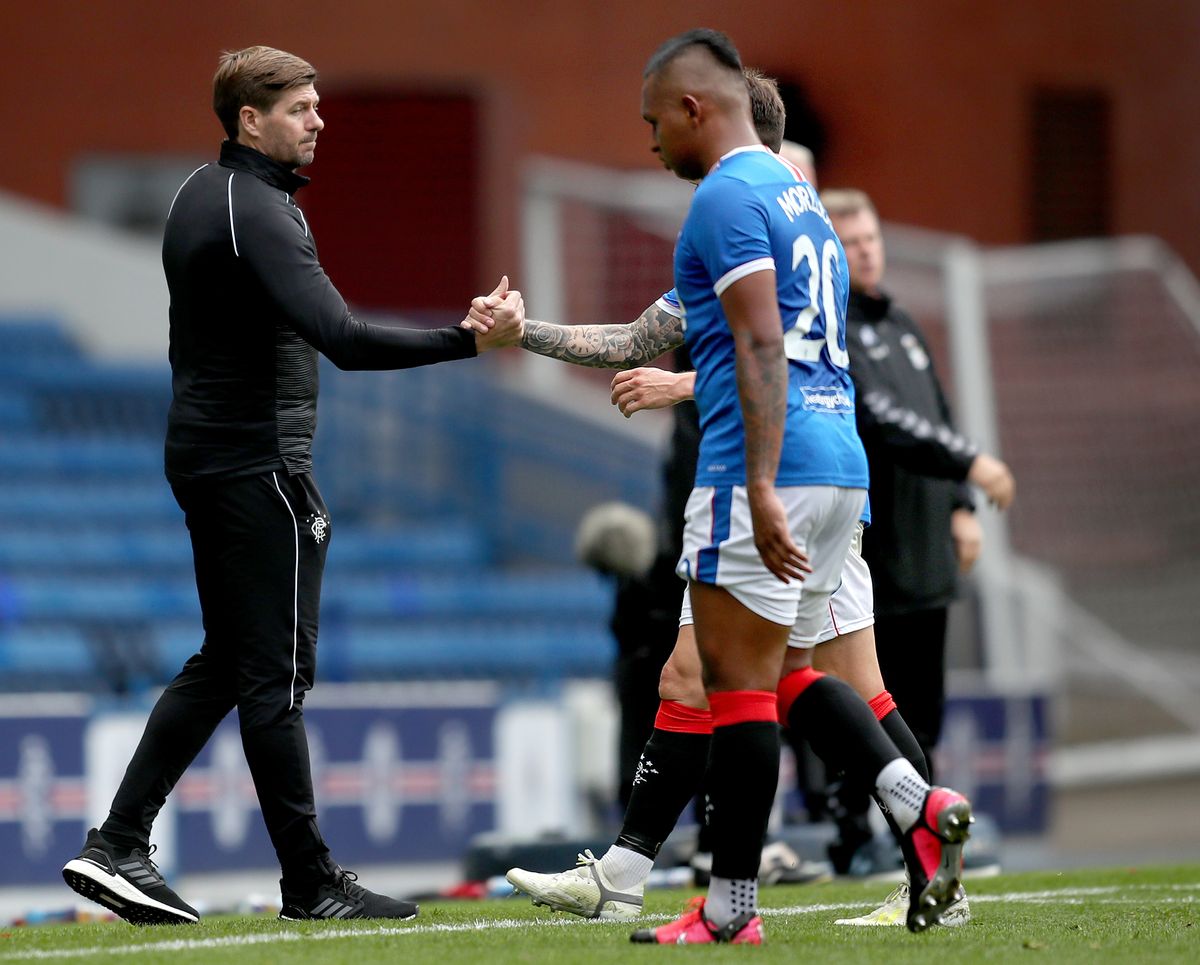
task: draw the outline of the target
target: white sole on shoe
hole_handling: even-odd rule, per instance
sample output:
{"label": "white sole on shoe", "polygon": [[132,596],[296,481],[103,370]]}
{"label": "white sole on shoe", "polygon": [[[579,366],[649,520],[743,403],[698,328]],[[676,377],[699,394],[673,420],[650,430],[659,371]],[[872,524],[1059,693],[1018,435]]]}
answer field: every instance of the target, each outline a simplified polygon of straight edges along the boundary
{"label": "white sole on shoe", "polygon": [[62,872],[65,882],[78,894],[107,908],[123,919],[134,924],[182,924],[198,922],[198,917],[150,898],[124,879],[85,859],[77,858],[66,863]]}
{"label": "white sole on shoe", "polygon": [[552,910],[576,915],[585,918],[607,920],[629,920],[643,915],[643,905],[616,900],[611,896],[584,896],[573,894],[564,886],[544,880],[558,876],[524,871],[520,869],[511,869],[505,877],[516,890],[529,896],[533,905],[546,907]]}
{"label": "white sole on shoe", "polygon": [[[838,926],[861,927],[906,927],[908,903],[906,899],[903,904],[895,903],[883,906],[860,917],[837,919],[833,923]],[[936,924],[948,927],[958,927],[968,924],[971,920],[971,916],[968,899],[965,897],[949,906],[942,914]]]}

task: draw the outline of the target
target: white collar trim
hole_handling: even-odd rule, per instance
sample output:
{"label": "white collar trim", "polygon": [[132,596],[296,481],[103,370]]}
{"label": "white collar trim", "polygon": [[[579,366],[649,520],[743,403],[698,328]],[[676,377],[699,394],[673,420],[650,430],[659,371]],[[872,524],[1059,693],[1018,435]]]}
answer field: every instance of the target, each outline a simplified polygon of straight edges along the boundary
{"label": "white collar trim", "polygon": [[759,144],[739,146],[731,150],[719,158],[710,169],[708,173],[710,174],[717,170],[722,162],[740,153],[757,152],[772,154],[773,152],[763,144]]}

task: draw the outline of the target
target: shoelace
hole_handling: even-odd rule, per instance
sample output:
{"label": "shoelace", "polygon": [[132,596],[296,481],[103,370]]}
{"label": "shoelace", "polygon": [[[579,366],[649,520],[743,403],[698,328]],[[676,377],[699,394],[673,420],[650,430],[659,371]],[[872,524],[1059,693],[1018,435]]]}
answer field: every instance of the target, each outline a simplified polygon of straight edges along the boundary
{"label": "shoelace", "polygon": [[341,890],[350,897],[355,898],[360,898],[365,889],[361,886],[357,885],[357,874],[350,871],[341,870],[340,875],[334,886]]}
{"label": "shoelace", "polygon": [[577,853],[577,868],[571,869],[575,874],[585,878],[590,878],[590,873],[588,869],[599,863],[599,859],[596,859],[593,853],[590,849],[586,849],[581,853]]}
{"label": "shoelace", "polygon": [[150,870],[155,875],[156,883],[162,883],[163,879],[161,874],[158,869],[156,864],[150,856],[158,850],[158,844],[151,844],[147,850],[136,849],[132,850],[130,854],[133,858],[138,859],[144,863]]}

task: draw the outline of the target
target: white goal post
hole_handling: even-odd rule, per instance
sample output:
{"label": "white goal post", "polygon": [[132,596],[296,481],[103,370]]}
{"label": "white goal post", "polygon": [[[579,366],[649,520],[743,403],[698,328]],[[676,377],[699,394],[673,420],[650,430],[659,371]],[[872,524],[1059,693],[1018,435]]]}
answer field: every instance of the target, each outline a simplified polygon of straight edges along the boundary
{"label": "white goal post", "polygon": [[[1049,770],[1056,783],[1081,784],[1109,781],[1121,773],[1200,771],[1200,753],[1179,754],[1178,747],[1200,736],[1200,719],[1183,696],[1200,686],[1200,669],[1186,658],[1188,628],[1186,587],[1155,599],[1155,606],[1176,615],[1164,621],[1165,639],[1113,622],[1120,609],[1103,610],[1103,585],[1088,594],[1087,546],[1103,547],[1106,534],[1084,519],[1072,520],[1070,498],[1057,516],[1061,539],[1078,541],[1077,559],[1039,549],[1038,502],[1058,484],[1088,497],[1109,486],[1116,505],[1142,499],[1134,484],[1121,491],[1121,480],[1074,471],[1040,481],[1021,469],[1039,465],[1037,420],[1072,419],[1087,432],[1104,416],[1087,408],[1099,377],[1087,372],[1095,357],[1079,350],[1078,328],[1089,323],[1116,341],[1132,328],[1154,332],[1145,337],[1173,341],[1196,356],[1193,379],[1200,384],[1200,285],[1179,258],[1157,239],[1136,237],[987,249],[959,236],[885,222],[889,289],[931,333],[936,353],[947,368],[959,427],[985,450],[1017,464],[1018,504],[1011,516],[983,509],[986,545],[974,581],[979,601],[980,675],[988,690],[1004,694],[1067,694],[1099,672],[1145,709],[1146,727],[1102,740],[1076,735],[1057,747]],[[611,309],[612,288],[633,289],[632,302],[645,306],[670,286],[670,252],[690,199],[691,187],[664,172],[623,172],[549,158],[536,158],[525,167],[522,205],[523,287],[530,316],[573,322],[623,322],[633,318]],[[1026,412],[1015,405],[1032,370],[1022,360],[1047,353],[1047,339],[1062,380],[1063,411]],[[1171,540],[1170,521],[1145,515],[1145,552],[1154,567],[1200,566]],[[521,377],[553,398],[571,397],[572,368],[531,359]],[[1127,457],[1135,465],[1162,459],[1172,446],[1200,440],[1200,420],[1194,438],[1174,439],[1168,431],[1133,441]],[[1059,732],[1069,734],[1080,698],[1058,699]],[[1187,418],[1186,402],[1182,410],[1166,414],[1166,423]],[[1120,583],[1120,573],[1105,570],[1100,579]],[[1003,443],[1014,438],[1022,445],[1010,454]],[[1200,505],[1200,478],[1195,480],[1193,503]],[[605,264],[635,265],[607,274]],[[1147,297],[1156,307],[1138,314]]]}

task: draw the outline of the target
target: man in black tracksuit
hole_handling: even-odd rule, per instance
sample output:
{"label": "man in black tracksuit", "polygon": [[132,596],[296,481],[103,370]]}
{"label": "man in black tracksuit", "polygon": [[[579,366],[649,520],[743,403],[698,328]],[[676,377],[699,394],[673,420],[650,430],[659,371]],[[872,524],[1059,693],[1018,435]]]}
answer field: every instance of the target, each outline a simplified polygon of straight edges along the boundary
{"label": "man in black tracksuit", "polygon": [[957,593],[957,574],[972,568],[981,546],[981,533],[967,481],[979,486],[999,509],[1009,506],[1015,487],[1008,468],[957,432],[926,343],[915,322],[879,287],[884,268],[884,249],[877,216],[868,196],[856,190],[824,191],[822,197],[848,258],[851,287],[847,316],[847,341],[857,401],[857,425],[869,459],[871,523],[864,533],[863,553],[873,577],[877,652],[884,681],[923,749],[931,772],[943,714],[947,607]]}
{"label": "man in black tracksuit", "polygon": [[337,866],[318,830],[302,707],[315,676],[320,587],[332,526],[311,471],[320,351],[342,369],[396,369],[473,356],[487,348],[515,342],[520,333],[497,326],[488,333],[460,327],[423,331],[360,322],[322,271],[308,224],[292,195],[308,181],[293,170],[311,161],[320,129],[313,68],[298,57],[259,46],[224,55],[214,81],[214,107],[228,134],[217,163],[207,164],[188,177],[173,201],[165,232],[162,257],[170,294],[170,356],[173,390],[166,440],[166,472],[190,533],[205,634],[203,645],[168,686],[156,705],[103,825],[90,833],[82,853],[63,869],[70,886],[137,923],[196,921],[196,912],[167,887],[148,856],[151,825],[170,791],[223,718],[236,706],[245,754],[280,867],[284,918],[413,917],[416,905],[368,892]]}

